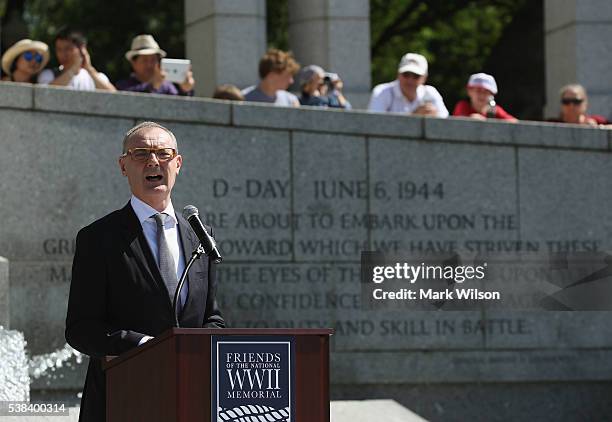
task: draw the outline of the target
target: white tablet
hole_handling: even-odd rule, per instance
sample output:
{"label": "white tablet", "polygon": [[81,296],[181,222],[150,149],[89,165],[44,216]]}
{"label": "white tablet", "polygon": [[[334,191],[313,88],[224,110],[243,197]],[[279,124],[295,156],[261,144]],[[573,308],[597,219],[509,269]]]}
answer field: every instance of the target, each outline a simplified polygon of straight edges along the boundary
{"label": "white tablet", "polygon": [[189,70],[191,65],[191,61],[187,59],[175,59],[163,58],[161,61],[161,65],[162,71],[166,72],[166,80],[171,82],[180,83],[184,82],[186,75]]}

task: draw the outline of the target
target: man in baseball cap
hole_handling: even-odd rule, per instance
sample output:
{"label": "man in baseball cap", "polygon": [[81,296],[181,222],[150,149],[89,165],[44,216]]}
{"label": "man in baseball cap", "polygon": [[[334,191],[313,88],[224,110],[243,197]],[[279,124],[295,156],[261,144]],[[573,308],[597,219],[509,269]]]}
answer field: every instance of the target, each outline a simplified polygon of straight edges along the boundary
{"label": "man in baseball cap", "polygon": [[161,59],[166,57],[166,52],[162,50],[152,35],[148,34],[142,34],[135,37],[132,41],[130,50],[126,52],[125,57],[131,64],[133,71],[129,78],[117,82],[116,86],[118,90],[137,92],[175,95],[192,96],[195,83],[191,70],[187,72],[185,80],[179,84],[173,84],[172,82],[165,80],[165,75],[161,68]]}
{"label": "man in baseball cap", "polygon": [[440,94],[433,86],[425,85],[428,74],[428,63],[424,56],[414,53],[407,53],[401,58],[398,68],[398,75],[396,80],[378,85],[373,89],[368,110],[378,112],[393,112],[434,116],[444,118],[449,115]]}

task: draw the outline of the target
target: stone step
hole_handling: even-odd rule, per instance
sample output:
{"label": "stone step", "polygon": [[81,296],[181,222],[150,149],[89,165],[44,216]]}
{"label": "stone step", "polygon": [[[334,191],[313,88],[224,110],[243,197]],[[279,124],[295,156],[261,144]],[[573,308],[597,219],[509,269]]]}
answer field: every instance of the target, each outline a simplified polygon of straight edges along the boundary
{"label": "stone step", "polygon": [[[364,400],[362,401],[332,401],[330,408],[330,422],[375,422],[380,420],[383,415],[385,422],[427,422],[426,420],[393,400]],[[0,418],[4,422],[78,422],[79,411],[79,407],[71,407],[69,410],[69,416],[4,416]]]}

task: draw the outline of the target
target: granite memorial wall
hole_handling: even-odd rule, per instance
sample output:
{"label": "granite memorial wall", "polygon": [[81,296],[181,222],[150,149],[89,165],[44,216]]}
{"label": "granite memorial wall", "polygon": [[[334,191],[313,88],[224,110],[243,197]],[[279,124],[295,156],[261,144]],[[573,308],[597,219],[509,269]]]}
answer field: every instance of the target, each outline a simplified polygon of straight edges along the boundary
{"label": "granite memorial wall", "polygon": [[[610,131],[530,122],[517,124],[308,109],[299,110],[190,98],[170,98],[152,95],[91,93],[16,84],[0,85],[0,140],[1,198],[0,254],[10,261],[10,328],[24,332],[30,354],[46,353],[64,346],[63,332],[75,235],[79,228],[123,205],[129,200],[129,189],[117,166],[123,133],[140,120],[156,120],[175,132],[184,162],[172,199],[176,209],[193,203],[214,230],[225,261],[218,269],[219,303],[232,327],[333,327],[336,331],[332,343],[332,392],[344,393],[360,386],[380,387],[425,386],[531,383],[597,383],[612,380],[612,314],[605,312],[518,311],[486,308],[457,312],[421,312],[392,307],[372,309],[362,303],[359,268],[361,250],[378,250],[390,253],[461,252],[471,253],[554,252],[603,252],[612,246]],[[34,380],[33,388],[78,389],[82,386],[85,364]],[[529,277],[517,267],[516,278]]]}

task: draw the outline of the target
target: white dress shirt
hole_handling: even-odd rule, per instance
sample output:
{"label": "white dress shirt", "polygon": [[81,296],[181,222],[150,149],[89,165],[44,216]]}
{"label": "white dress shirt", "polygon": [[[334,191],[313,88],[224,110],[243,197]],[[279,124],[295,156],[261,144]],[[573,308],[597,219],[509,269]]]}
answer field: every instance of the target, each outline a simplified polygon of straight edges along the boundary
{"label": "white dress shirt", "polygon": [[[159,212],[133,195],[131,196],[130,203],[143,229],[144,234],[155,259],[156,264],[159,260],[159,254],[157,242],[157,227],[153,216]],[[179,235],[177,228],[177,219],[171,201],[163,212],[169,216],[164,223],[164,234],[176,267],[177,279],[179,281],[185,266],[185,262]],[[180,308],[184,308],[188,295],[188,283],[183,286],[179,300],[180,304]],[[144,336],[139,342],[139,346],[153,338],[150,336]]]}
{"label": "white dress shirt", "polygon": [[[186,265],[181,245],[179,233],[177,227],[177,221],[174,209],[171,201],[163,212],[169,216],[165,219],[164,228],[164,234],[176,267],[177,280],[179,280]],[[156,262],[159,261],[157,239],[157,227],[153,215],[159,213],[154,208],[132,195],[130,202],[142,227],[145,236],[152,252]],[[188,284],[185,284],[181,292],[180,301],[181,308],[185,305],[188,294]]]}
{"label": "white dress shirt", "polygon": [[412,114],[414,110],[428,102],[433,104],[437,110],[437,117],[445,118],[450,115],[439,92],[433,86],[427,85],[418,85],[416,92],[416,97],[414,101],[409,101],[402,93],[398,79],[391,82],[378,85],[373,89],[368,108],[369,111],[380,112],[394,112]]}

